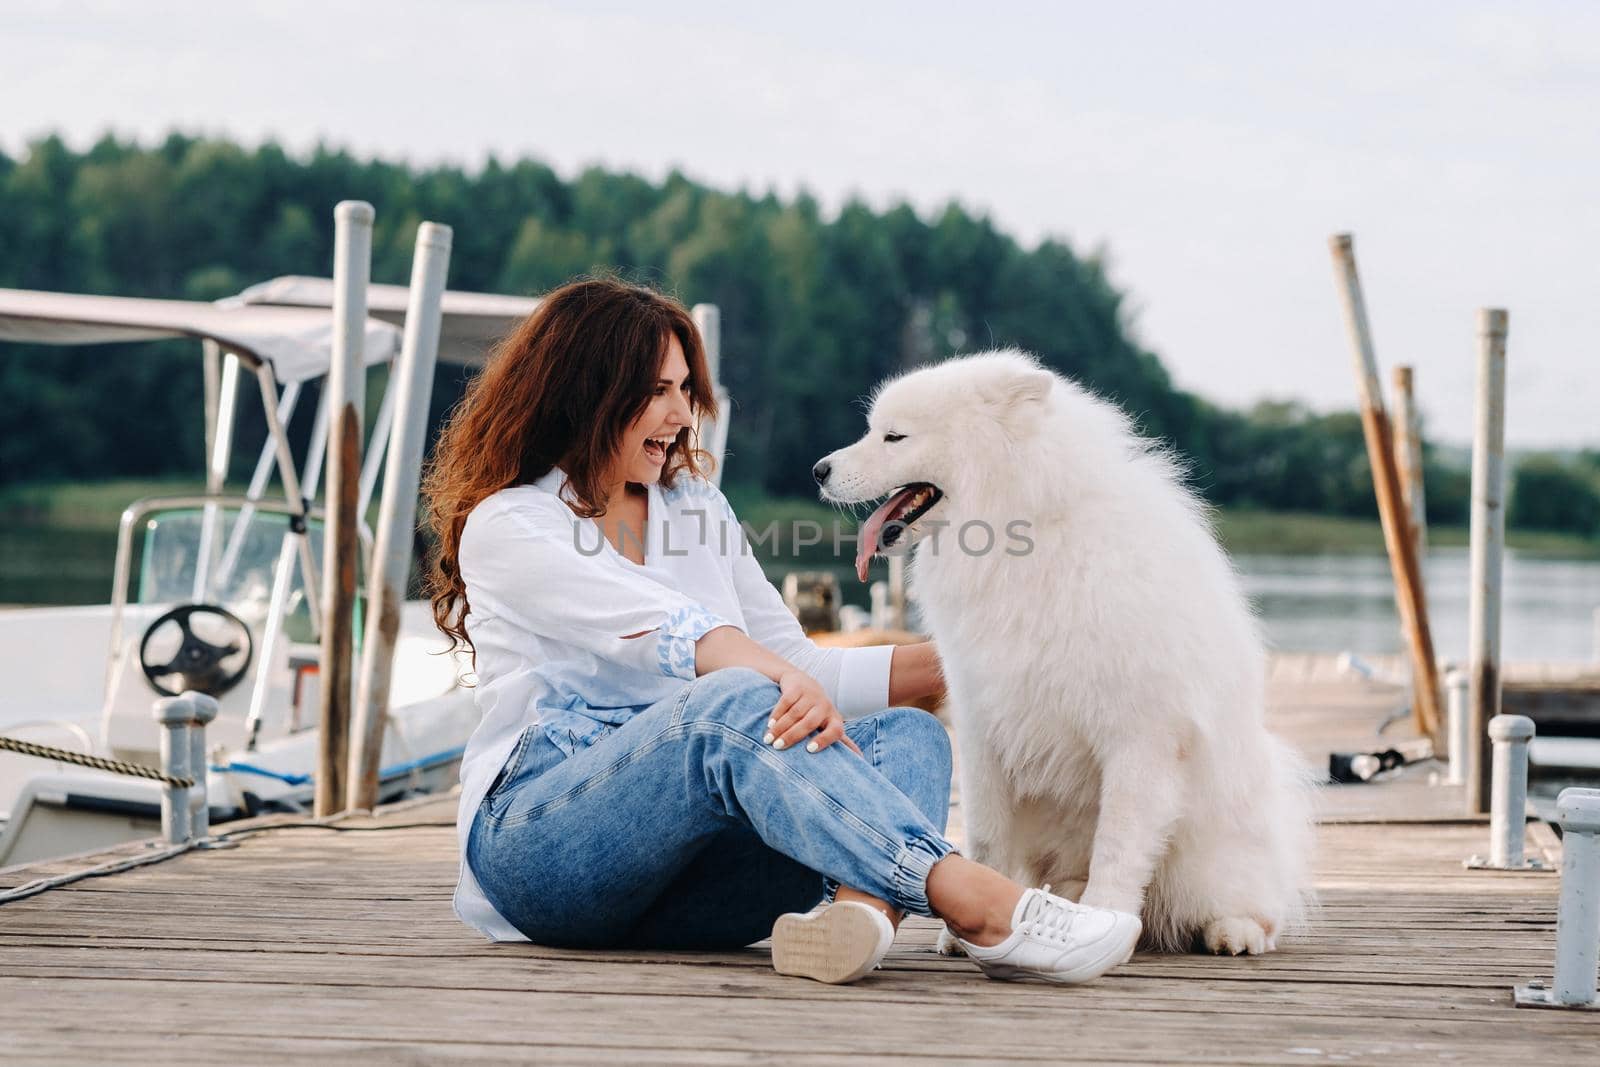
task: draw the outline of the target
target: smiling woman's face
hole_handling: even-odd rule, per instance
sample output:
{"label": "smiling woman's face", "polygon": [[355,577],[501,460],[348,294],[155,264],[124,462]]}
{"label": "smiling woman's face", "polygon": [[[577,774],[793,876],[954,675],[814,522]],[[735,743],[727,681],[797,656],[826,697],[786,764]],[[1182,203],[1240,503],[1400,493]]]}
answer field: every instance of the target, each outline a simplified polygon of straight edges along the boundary
{"label": "smiling woman's face", "polygon": [[613,473],[613,481],[648,484],[659,480],[671,449],[685,447],[683,431],[693,425],[693,413],[690,402],[689,371],[682,345],[674,333],[669,340],[648,405],[624,432]]}

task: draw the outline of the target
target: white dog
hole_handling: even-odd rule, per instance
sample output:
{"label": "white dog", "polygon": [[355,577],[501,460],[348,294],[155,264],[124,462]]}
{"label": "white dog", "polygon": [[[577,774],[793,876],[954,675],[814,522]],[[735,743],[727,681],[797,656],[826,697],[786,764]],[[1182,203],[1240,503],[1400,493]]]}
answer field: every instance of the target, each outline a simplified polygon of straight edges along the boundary
{"label": "white dog", "polygon": [[827,500],[853,504],[890,496],[862,525],[857,564],[863,581],[870,556],[918,548],[908,568],[909,589],[940,648],[954,717],[968,854],[1026,884],[1047,884],[1087,904],[1143,915],[1146,946],[1172,951],[1203,945],[1218,953],[1263,953],[1300,914],[1306,892],[1311,831],[1309,776],[1299,758],[1263,727],[1265,651],[1235,573],[1214,538],[1203,505],[1183,486],[1174,459],[1134,433],[1123,412],[1013,350],[947,360],[886,383],[875,397],[865,438],[820,460],[814,471]]}

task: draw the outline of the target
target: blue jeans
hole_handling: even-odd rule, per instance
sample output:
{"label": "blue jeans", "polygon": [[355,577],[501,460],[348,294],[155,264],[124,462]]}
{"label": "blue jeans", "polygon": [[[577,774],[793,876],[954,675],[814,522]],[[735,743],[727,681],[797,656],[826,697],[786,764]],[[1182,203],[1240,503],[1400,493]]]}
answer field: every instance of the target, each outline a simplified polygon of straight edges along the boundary
{"label": "blue jeans", "polygon": [[914,708],[891,708],[846,724],[864,759],[839,742],[813,755],[800,746],[778,752],[761,741],[780,689],[752,669],[713,671],[646,709],[599,742],[565,757],[537,725],[527,729],[476,813],[466,859],[491,905],[532,941],[550,946],[724,949],[766,938],[777,915],[810,909],[823,898],[828,881],[850,886],[912,913],[930,914],[925,882],[931,866],[954,848],[943,836],[949,801],[951,754],[945,730],[933,716]]}

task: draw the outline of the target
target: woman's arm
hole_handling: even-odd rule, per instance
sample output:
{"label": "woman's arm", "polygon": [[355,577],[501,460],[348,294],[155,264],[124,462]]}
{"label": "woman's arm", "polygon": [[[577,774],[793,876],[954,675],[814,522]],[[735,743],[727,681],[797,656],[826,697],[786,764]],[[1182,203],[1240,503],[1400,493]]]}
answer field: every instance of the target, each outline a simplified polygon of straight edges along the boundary
{"label": "woman's arm", "polygon": [[723,625],[709,631],[700,637],[696,643],[695,669],[698,676],[727,667],[746,667],[757,671],[775,682],[779,681],[785,673],[796,670],[792,664],[769,650],[732,625]]}
{"label": "woman's arm", "polygon": [[810,736],[807,752],[816,753],[839,741],[859,755],[861,750],[844,734],[844,721],[823,686],[812,677],[752,639],[734,626],[724,625],[708,631],[696,641],[695,669],[697,676],[728,667],[744,667],[758,671],[778,684],[780,696],[773,710],[765,740],[779,750],[792,746]]}
{"label": "woman's arm", "polygon": [[933,641],[925,641],[896,647],[892,655],[889,682],[889,701],[891,705],[901,705],[925,697],[944,699],[945,687],[941,663]]}

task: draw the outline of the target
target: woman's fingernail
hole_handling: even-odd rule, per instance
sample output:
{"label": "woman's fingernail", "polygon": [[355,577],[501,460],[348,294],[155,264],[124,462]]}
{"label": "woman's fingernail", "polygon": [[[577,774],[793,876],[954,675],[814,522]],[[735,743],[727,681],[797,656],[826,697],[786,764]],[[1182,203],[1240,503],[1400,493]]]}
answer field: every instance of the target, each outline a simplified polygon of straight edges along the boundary
{"label": "woman's fingernail", "polygon": [[772,747],[777,750],[780,750],[784,748],[786,743],[782,738],[780,738],[772,742]]}
{"label": "woman's fingernail", "polygon": [[812,741],[807,744],[806,749],[808,753],[815,753],[820,750],[817,741]]}
{"label": "woman's fingernail", "polygon": [[762,743],[770,745],[774,742],[774,737],[770,730],[764,735]]}

